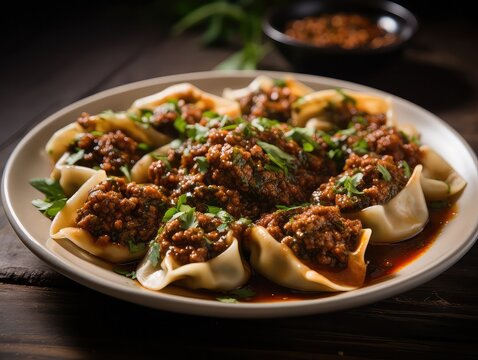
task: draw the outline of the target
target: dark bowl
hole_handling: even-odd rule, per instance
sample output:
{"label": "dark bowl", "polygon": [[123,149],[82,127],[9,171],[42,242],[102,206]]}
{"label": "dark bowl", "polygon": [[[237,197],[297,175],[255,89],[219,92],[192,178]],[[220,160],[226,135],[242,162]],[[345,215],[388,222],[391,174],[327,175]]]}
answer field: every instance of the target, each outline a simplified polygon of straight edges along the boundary
{"label": "dark bowl", "polygon": [[[388,62],[398,58],[403,50],[417,32],[418,24],[415,15],[399,4],[384,0],[314,0],[295,2],[286,6],[270,9],[263,20],[263,31],[271,39],[282,54],[296,70],[327,75],[341,75],[361,71],[370,71]],[[299,41],[285,34],[284,30],[288,22],[310,16],[317,16],[332,13],[350,13],[359,14],[367,17],[378,24],[387,24],[386,30],[396,36],[397,40],[386,46],[375,48],[359,48],[347,49],[339,47],[321,47]]]}

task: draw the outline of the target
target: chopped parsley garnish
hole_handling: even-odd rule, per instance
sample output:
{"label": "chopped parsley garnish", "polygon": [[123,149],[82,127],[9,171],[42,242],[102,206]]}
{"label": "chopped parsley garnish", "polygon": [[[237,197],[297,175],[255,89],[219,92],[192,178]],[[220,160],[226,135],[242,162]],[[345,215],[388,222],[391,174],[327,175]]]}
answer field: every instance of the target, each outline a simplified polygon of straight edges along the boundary
{"label": "chopped parsley garnish", "polygon": [[149,145],[145,143],[141,143],[143,142],[139,143],[138,142],[137,147],[140,151],[141,150],[145,152],[151,151],[152,149],[153,148]]}
{"label": "chopped parsley garnish", "polygon": [[132,240],[129,240],[128,243],[128,245],[130,252],[134,254],[135,253],[142,252],[145,248],[145,244],[143,243],[136,243]]}
{"label": "chopped parsley garnish", "polygon": [[198,165],[198,168],[201,173],[204,174],[208,171],[209,165],[207,158],[204,156],[198,156],[194,158],[196,159],[195,160]]}
{"label": "chopped parsley garnish", "polygon": [[157,153],[152,153],[148,154],[154,159],[157,160],[161,160],[167,167],[169,171],[170,169],[171,171],[172,167],[169,160],[168,161],[168,156],[156,154]]}
{"label": "chopped parsley garnish", "polygon": [[251,287],[247,286],[245,286],[245,287],[233,290],[226,293],[222,296],[217,297],[216,299],[221,302],[226,303],[239,303],[238,299],[243,299],[255,297],[256,293]]}
{"label": "chopped parsley garnish", "polygon": [[151,263],[153,267],[157,266],[159,262],[160,258],[160,247],[159,243],[158,243],[153,240],[150,244],[148,259]]}
{"label": "chopped parsley garnish", "polygon": [[139,124],[145,128],[149,127],[151,122],[151,118],[153,115],[153,111],[152,111],[148,109],[140,109],[139,111],[139,115],[138,115],[134,113],[128,113],[127,115],[129,119]]}
{"label": "chopped parsley garnish", "polygon": [[79,149],[78,151],[69,155],[66,160],[66,164],[71,165],[72,165],[79,161],[83,158],[85,153],[84,149]]}
{"label": "chopped parsley garnish", "polygon": [[132,180],[130,170],[127,165],[124,165],[120,167],[120,170],[126,178],[128,182],[131,182]]}
{"label": "chopped parsley garnish", "polygon": [[388,182],[391,181],[392,177],[390,173],[386,167],[380,164],[378,164],[377,167],[377,169],[381,174],[384,180]]}
{"label": "chopped parsley garnish", "polygon": [[234,217],[231,215],[226,211],[219,207],[208,205],[208,214],[209,214],[220,219],[223,223],[221,224],[217,227],[217,231],[222,232],[228,229],[230,224],[234,221],[235,221]]}
{"label": "chopped parsley garnish", "polygon": [[210,129],[199,124],[194,124],[192,125],[187,125],[185,126],[186,136],[189,138],[202,143],[206,142],[206,140],[209,130]]}
{"label": "chopped parsley garnish", "polygon": [[181,117],[177,117],[174,122],[174,126],[176,129],[180,134],[184,134],[186,130],[187,123],[185,119]]}
{"label": "chopped parsley garnish", "polygon": [[280,125],[280,122],[276,120],[272,120],[267,118],[261,117],[257,117],[259,118],[254,118],[251,122],[252,126],[253,126],[257,129],[262,132],[273,127]]}
{"label": "chopped parsley garnish", "polygon": [[291,139],[302,145],[303,150],[306,152],[311,152],[318,148],[318,144],[316,142],[313,137],[314,132],[312,129],[304,128],[294,128],[284,134],[286,137]]}
{"label": "chopped parsley garnish", "polygon": [[345,103],[349,103],[353,105],[356,105],[356,99],[347,94],[340,88],[336,88],[336,90],[343,98],[343,102]]}
{"label": "chopped parsley garnish", "polygon": [[352,150],[356,153],[360,155],[362,155],[367,154],[369,150],[367,141],[364,139],[362,138],[353,144],[352,145]]}
{"label": "chopped parsley garnish", "polygon": [[351,176],[346,175],[339,178],[336,182],[335,187],[335,191],[340,194],[347,193],[347,196],[359,195],[363,194],[363,191],[358,190],[357,187],[359,184],[363,177],[363,173],[359,172]]}
{"label": "chopped parsley garnish", "polygon": [[352,135],[356,133],[356,131],[355,127],[348,127],[350,128],[340,130],[336,133],[338,134],[346,136],[348,136]]}
{"label": "chopped parsley garnish", "polygon": [[[293,156],[285,152],[276,146],[262,141],[257,141],[257,143],[266,153],[271,162],[275,165],[286,174],[288,173],[288,168],[292,166],[295,160]],[[274,168],[269,167],[269,170],[272,170]]]}
{"label": "chopped parsley garnish", "polygon": [[281,87],[282,88],[287,86],[287,84],[285,80],[281,79],[274,79],[274,85],[278,87]]}
{"label": "chopped parsley garnish", "polygon": [[165,222],[171,221],[177,219],[181,220],[181,225],[184,230],[197,227],[198,225],[198,221],[195,214],[195,208],[188,205],[186,205],[187,195],[183,193],[178,199],[176,207],[171,208],[166,211],[163,217],[162,221]]}
{"label": "chopped parsley garnish", "polygon": [[137,278],[136,271],[130,271],[126,269],[124,269],[120,267],[115,267],[112,269],[114,272],[134,280]]}
{"label": "chopped parsley garnish", "polygon": [[207,111],[203,113],[202,116],[208,118],[208,119],[212,119],[220,117],[220,116],[217,112],[211,111]]}
{"label": "chopped parsley garnish", "polygon": [[96,137],[100,137],[100,136],[104,135],[104,132],[102,131],[94,130],[89,133]]}
{"label": "chopped parsley garnish", "polygon": [[293,206],[289,206],[291,207],[284,205],[276,205],[276,207],[278,210],[279,211],[287,211],[296,209],[304,207],[310,206],[310,203],[304,203],[302,204],[297,205]]}
{"label": "chopped parsley garnish", "polygon": [[37,199],[33,200],[32,203],[40,211],[46,215],[47,217],[52,218],[64,207],[67,201],[67,197],[60,185],[58,181],[50,178],[35,178],[30,180],[30,184],[36,189],[41,192],[45,195],[45,200]]}
{"label": "chopped parsley garnish", "polygon": [[411,170],[409,165],[405,160],[401,160],[399,163],[399,167],[403,168],[405,177],[408,178],[410,178],[411,174]]}
{"label": "chopped parsley garnish", "polygon": [[431,209],[442,209],[446,208],[451,207],[451,205],[448,200],[436,200],[438,201],[433,201],[428,203],[428,207]]}
{"label": "chopped parsley garnish", "polygon": [[358,123],[362,125],[366,126],[368,125],[368,121],[364,116],[360,115],[354,115],[352,118],[352,126],[354,122],[355,123]]}

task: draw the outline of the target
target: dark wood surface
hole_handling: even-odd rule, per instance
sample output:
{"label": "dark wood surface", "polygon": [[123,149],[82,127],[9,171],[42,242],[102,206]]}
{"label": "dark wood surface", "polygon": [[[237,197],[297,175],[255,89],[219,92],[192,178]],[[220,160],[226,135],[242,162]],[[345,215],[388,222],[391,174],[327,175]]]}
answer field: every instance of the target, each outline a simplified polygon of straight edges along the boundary
{"label": "dark wood surface", "polygon": [[[433,280],[406,293],[371,305],[331,314],[291,318],[262,320],[234,320],[188,316],[148,309],[112,298],[83,287],[56,273],[24,247],[13,231],[0,207],[0,359],[29,358],[164,358],[206,354],[215,358],[299,359],[334,358],[366,359],[377,358],[478,358],[477,331],[478,320],[478,247],[474,247],[455,265]],[[4,50],[0,59],[0,116],[2,128],[0,135],[0,164],[2,169],[14,146],[30,128],[50,114],[74,101],[107,88],[133,81],[164,75],[211,69],[235,49],[203,48],[198,35],[190,34],[171,39],[166,31],[150,22],[145,24],[94,17],[87,19],[64,20],[57,26],[45,26],[34,32],[21,32],[0,44]],[[438,115],[464,136],[476,152],[478,148],[478,73],[477,28],[471,21],[450,17],[445,20],[434,18],[422,22],[421,31],[412,45],[398,61],[384,66],[371,73],[348,75],[346,79],[374,86],[413,101]],[[273,51],[260,66],[264,69],[291,71],[290,65]]]}

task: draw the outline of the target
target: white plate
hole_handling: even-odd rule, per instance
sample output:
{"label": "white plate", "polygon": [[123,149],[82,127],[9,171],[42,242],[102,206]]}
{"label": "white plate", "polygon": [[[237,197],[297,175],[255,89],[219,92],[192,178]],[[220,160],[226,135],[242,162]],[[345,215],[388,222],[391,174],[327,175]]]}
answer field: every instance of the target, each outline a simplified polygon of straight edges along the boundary
{"label": "white plate", "polygon": [[[82,111],[97,113],[105,109],[124,110],[137,98],[151,94],[175,83],[187,81],[209,92],[221,94],[223,87],[239,88],[247,85],[256,75],[263,74],[280,78],[284,73],[268,72],[202,72],[163,77],[129,84],[99,93],[77,102],[50,116],[29,132],[12,153],[4,171],[2,189],[3,202],[8,218],[20,238],[30,250],[62,274],[88,287],[121,299],[159,309],[192,314],[226,317],[265,317],[288,316],[328,312],[362,305],[390,297],[422,284],[444,271],[460,259],[473,245],[478,227],[478,218],[476,214],[476,200],[478,196],[478,169],[475,154],[460,135],[444,122],[429,112],[407,101],[393,96],[398,122],[413,122],[422,134],[422,140],[440,153],[469,182],[458,202],[458,214],[444,229],[430,248],[420,257],[387,279],[375,284],[350,292],[338,293],[332,296],[318,299],[268,303],[237,303],[231,304],[179,295],[149,291],[139,286],[136,282],[106,269],[102,263],[82,254],[67,244],[62,246],[50,239],[48,235],[50,222],[31,205],[31,200],[40,195],[28,184],[29,178],[49,176],[50,164],[44,152],[44,146],[54,131],[75,120]],[[353,90],[383,92],[352,83],[327,78],[296,74],[296,78],[317,90],[340,87]]]}

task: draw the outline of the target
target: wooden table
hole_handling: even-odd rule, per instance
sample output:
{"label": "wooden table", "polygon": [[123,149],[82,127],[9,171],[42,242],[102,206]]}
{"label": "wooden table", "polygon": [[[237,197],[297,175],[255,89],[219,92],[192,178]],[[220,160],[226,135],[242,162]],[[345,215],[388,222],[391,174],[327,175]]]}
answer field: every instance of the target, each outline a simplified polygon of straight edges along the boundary
{"label": "wooden table", "polygon": [[[409,292],[368,306],[331,314],[293,318],[262,320],[233,320],[187,316],[152,310],[112,298],[83,287],[56,273],[26,249],[14,233],[0,207],[0,359],[25,358],[166,358],[171,356],[206,354],[218,358],[299,359],[336,358],[366,359],[375,358],[476,358],[478,351],[476,332],[478,321],[478,247],[474,247],[455,265],[433,280]],[[165,31],[152,24],[113,20],[107,17],[86,17],[71,19],[58,19],[57,26],[44,26],[33,32],[23,31],[12,41],[5,41],[0,62],[0,116],[2,127],[0,134],[0,163],[2,168],[15,145],[29,129],[48,115],[68,104],[98,91],[129,82],[163,75],[211,69],[234,50],[221,48],[202,48],[197,34],[170,39]],[[408,99],[437,114],[465,137],[474,150],[478,151],[478,74],[477,27],[469,21],[450,18],[446,22],[430,19],[423,23],[419,35],[400,61],[383,67],[366,76],[359,74],[349,79],[377,87]],[[291,71],[290,66],[274,51],[263,61],[262,69]]]}

